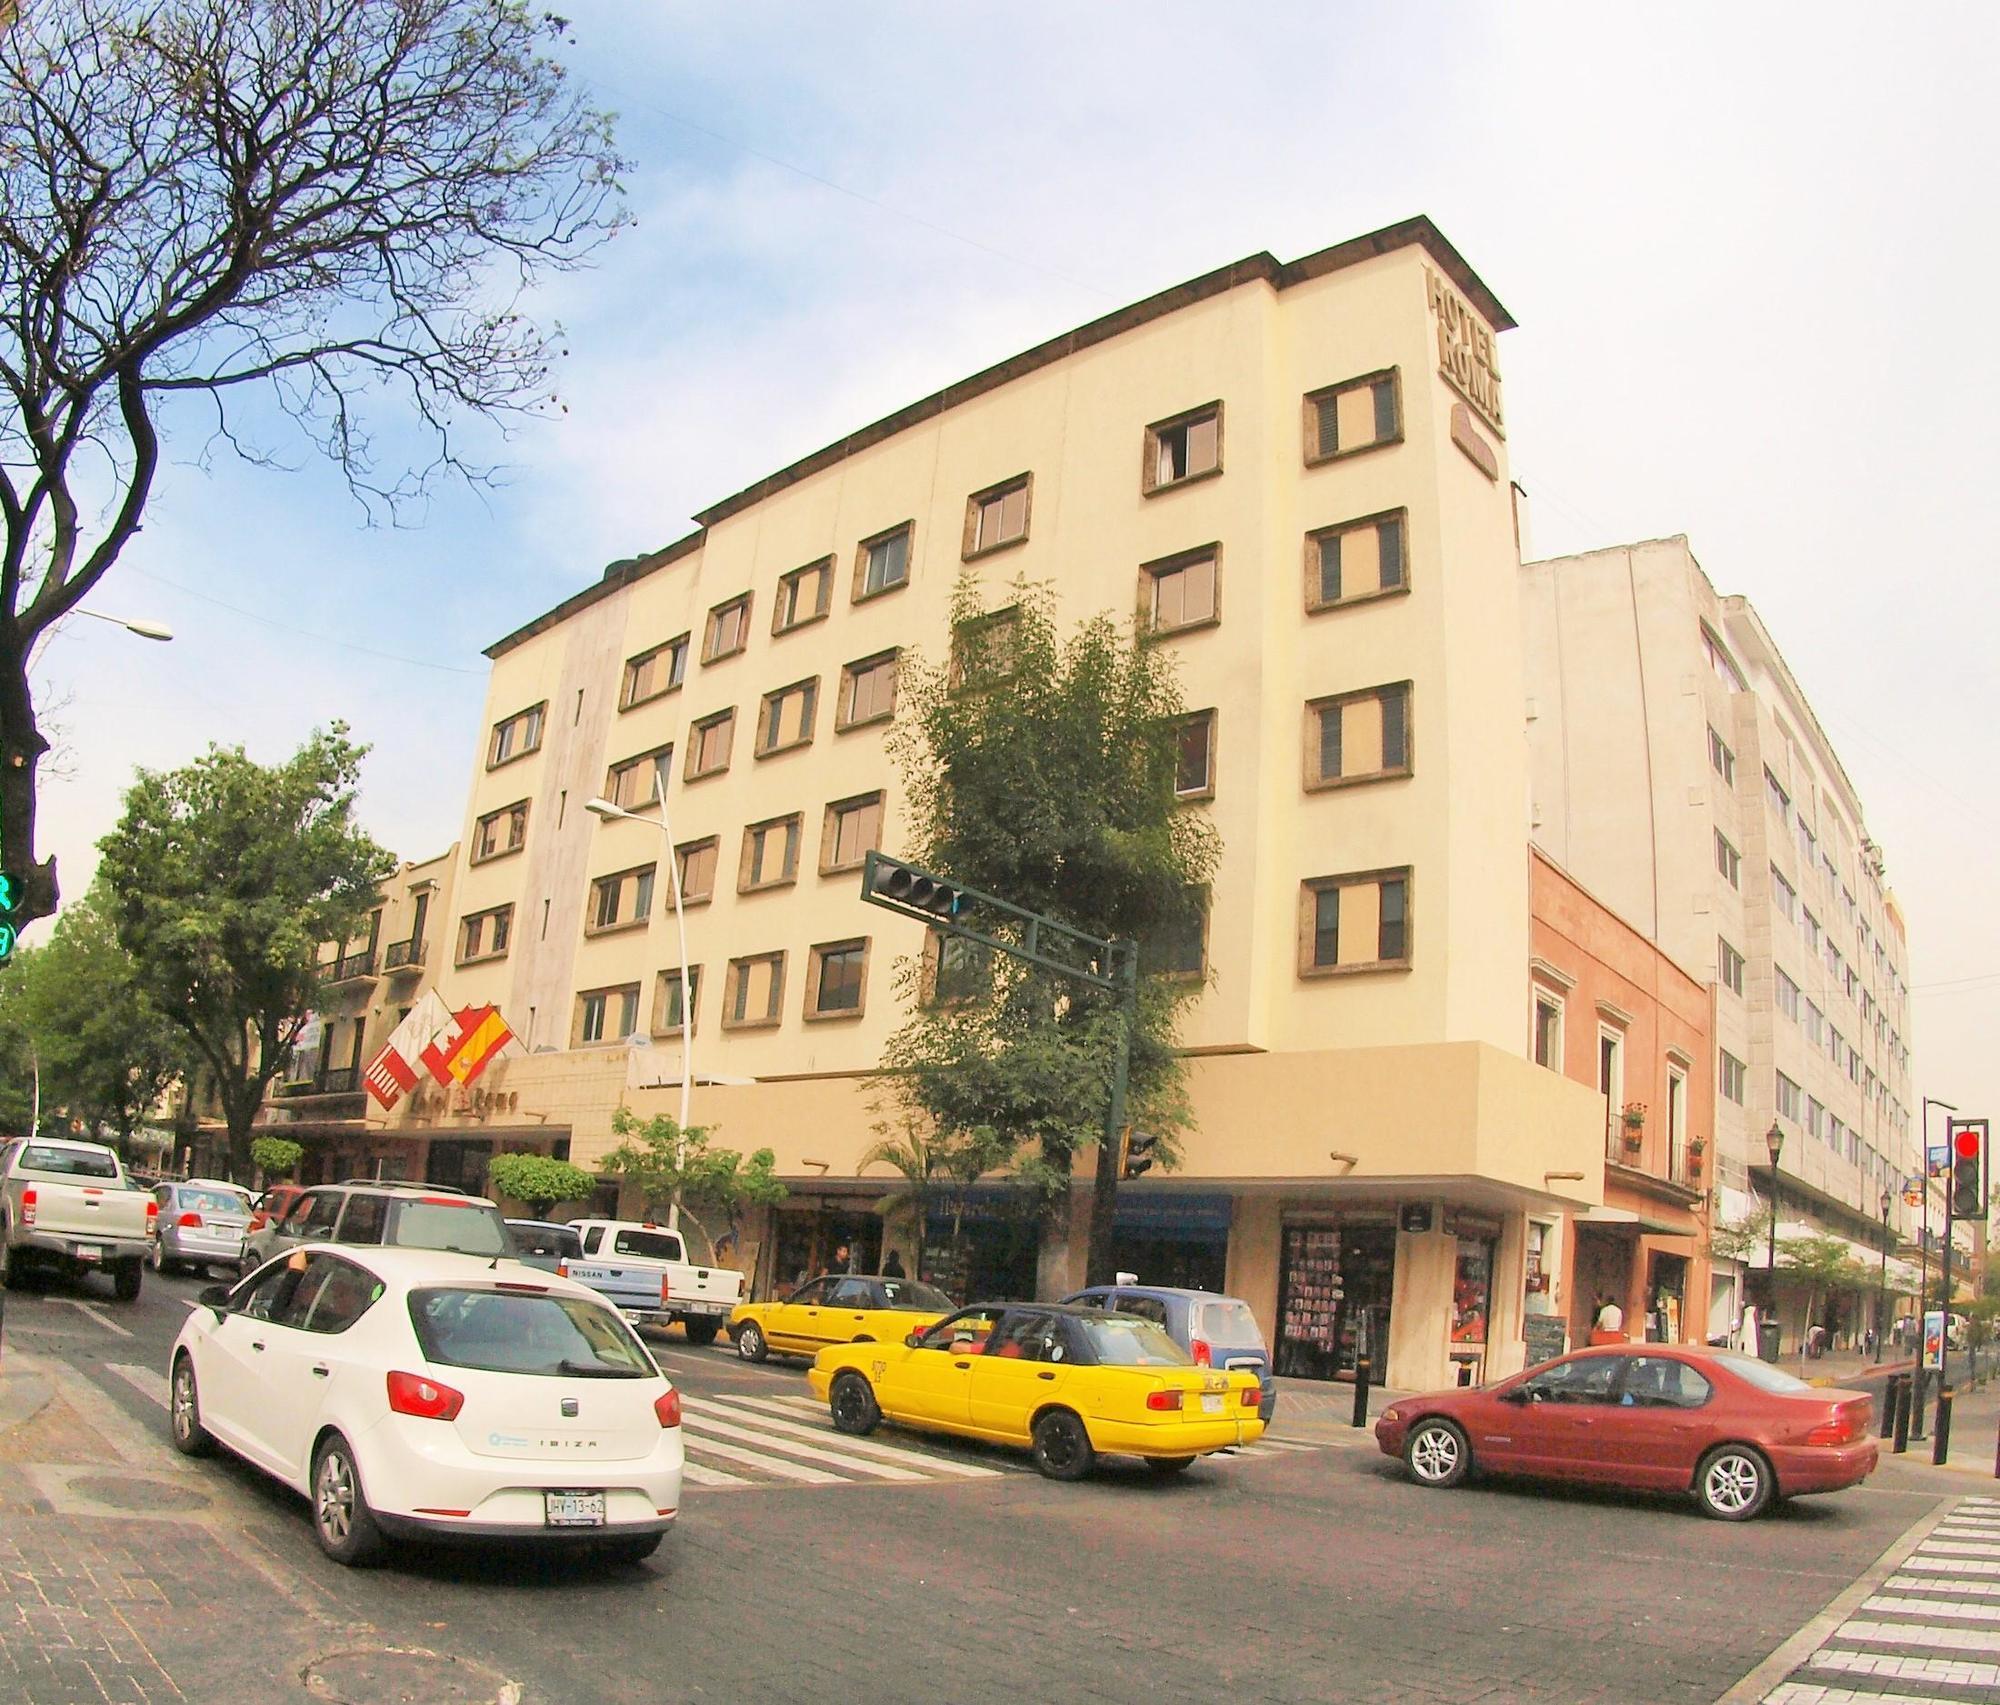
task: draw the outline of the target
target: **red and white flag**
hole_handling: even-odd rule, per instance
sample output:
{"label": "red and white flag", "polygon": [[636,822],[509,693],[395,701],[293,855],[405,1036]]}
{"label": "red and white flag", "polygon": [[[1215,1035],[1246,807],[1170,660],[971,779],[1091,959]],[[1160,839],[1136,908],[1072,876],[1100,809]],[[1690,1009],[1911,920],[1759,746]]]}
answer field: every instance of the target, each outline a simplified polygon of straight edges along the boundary
{"label": "red and white flag", "polygon": [[443,1063],[459,1035],[457,1021],[435,991],[427,991],[402,1021],[364,1073],[367,1090],[385,1111],[391,1110],[419,1081],[417,1066],[421,1062],[441,1085],[456,1082]]}

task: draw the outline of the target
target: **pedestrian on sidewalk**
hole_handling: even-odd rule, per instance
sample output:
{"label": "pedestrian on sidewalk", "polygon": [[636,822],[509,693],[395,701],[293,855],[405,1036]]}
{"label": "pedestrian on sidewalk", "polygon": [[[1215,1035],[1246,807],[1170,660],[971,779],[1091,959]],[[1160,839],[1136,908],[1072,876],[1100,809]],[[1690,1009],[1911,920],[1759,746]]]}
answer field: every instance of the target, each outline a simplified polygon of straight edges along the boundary
{"label": "pedestrian on sidewalk", "polygon": [[893,1278],[905,1278],[906,1274],[900,1251],[891,1250],[883,1266],[883,1276]]}

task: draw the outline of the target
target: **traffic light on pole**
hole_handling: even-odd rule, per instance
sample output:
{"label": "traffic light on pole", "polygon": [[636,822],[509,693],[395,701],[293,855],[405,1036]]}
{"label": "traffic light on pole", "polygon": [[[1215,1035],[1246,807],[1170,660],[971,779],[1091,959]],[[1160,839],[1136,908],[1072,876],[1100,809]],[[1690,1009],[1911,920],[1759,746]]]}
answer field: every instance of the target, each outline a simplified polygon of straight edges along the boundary
{"label": "traffic light on pole", "polygon": [[1986,1216],[1984,1179],[1983,1132],[1978,1126],[1953,1126],[1951,1138],[1951,1212],[1954,1219],[1983,1220]]}
{"label": "traffic light on pole", "polygon": [[24,887],[20,878],[10,873],[0,873],[0,963],[4,963],[12,957],[18,937],[17,912],[24,898]]}
{"label": "traffic light on pole", "polygon": [[969,908],[969,897],[962,888],[901,863],[884,859],[876,871],[871,892],[911,909],[943,919],[956,918]]}
{"label": "traffic light on pole", "polygon": [[1135,1179],[1154,1165],[1153,1150],[1158,1141],[1157,1134],[1143,1132],[1127,1127],[1123,1135],[1120,1170],[1121,1179]]}

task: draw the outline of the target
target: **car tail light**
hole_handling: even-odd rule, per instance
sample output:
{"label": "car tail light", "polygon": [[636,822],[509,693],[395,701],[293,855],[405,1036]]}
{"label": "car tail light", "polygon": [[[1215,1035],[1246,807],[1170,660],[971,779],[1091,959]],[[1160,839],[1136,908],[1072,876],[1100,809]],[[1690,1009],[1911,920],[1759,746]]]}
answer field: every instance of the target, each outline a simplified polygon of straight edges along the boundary
{"label": "car tail light", "polygon": [[464,1395],[455,1389],[425,1377],[393,1370],[386,1376],[389,1407],[394,1412],[421,1418],[449,1421],[456,1418],[464,1403]]}
{"label": "car tail light", "polygon": [[1196,1366],[1207,1367],[1212,1366],[1212,1352],[1211,1345],[1203,1339],[1195,1338],[1190,1341],[1190,1352]]}
{"label": "car tail light", "polygon": [[201,1215],[197,1212],[189,1211],[181,1214],[178,1218],[176,1224],[180,1229],[198,1229],[202,1227],[203,1223]]}
{"label": "car tail light", "polygon": [[1866,1430],[1865,1412],[1850,1407],[1838,1412],[1829,1420],[1811,1429],[1806,1436],[1808,1446],[1837,1446],[1850,1442]]}
{"label": "car tail light", "polygon": [[681,1404],[678,1391],[671,1388],[655,1401],[654,1409],[660,1425],[663,1429],[681,1426],[682,1421]]}
{"label": "car tail light", "polygon": [[555,1270],[557,1276],[567,1278],[569,1274],[569,1263],[565,1256],[559,1259]]}
{"label": "car tail light", "polygon": [[1165,1389],[1152,1391],[1146,1396],[1146,1407],[1153,1411],[1179,1411],[1183,1408],[1184,1393],[1178,1389]]}
{"label": "car tail light", "polygon": [[660,1288],[660,1301],[663,1307],[670,1301],[670,1292],[669,1275],[662,1273]]}
{"label": "car tail light", "polygon": [[32,1186],[23,1189],[21,1200],[22,1223],[26,1226],[32,1226],[36,1223],[37,1213],[37,1192]]}
{"label": "car tail light", "polygon": [[1261,1400],[1261,1388],[1257,1386],[1243,1388],[1241,1395],[1241,1406],[1248,1408],[1259,1408]]}

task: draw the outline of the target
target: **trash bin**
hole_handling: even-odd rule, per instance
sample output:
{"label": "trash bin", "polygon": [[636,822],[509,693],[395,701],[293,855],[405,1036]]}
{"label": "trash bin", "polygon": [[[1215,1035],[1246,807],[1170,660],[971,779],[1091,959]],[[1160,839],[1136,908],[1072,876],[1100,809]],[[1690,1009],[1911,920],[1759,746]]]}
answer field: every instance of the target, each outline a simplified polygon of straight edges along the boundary
{"label": "trash bin", "polygon": [[1759,1357],[1766,1362],[1774,1364],[1779,1360],[1780,1346],[1780,1325],[1773,1321],[1761,1321],[1759,1325]]}

